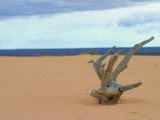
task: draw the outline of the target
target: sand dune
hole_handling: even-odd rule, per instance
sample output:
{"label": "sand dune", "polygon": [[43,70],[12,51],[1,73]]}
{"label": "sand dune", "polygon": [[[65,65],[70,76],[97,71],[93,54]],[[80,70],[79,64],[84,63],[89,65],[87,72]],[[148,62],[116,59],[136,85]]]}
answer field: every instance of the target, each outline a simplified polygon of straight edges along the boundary
{"label": "sand dune", "polygon": [[133,90],[127,92],[123,94],[118,104],[116,105],[112,105],[98,104],[95,98],[89,96],[92,88],[98,88],[100,83],[98,78],[93,70],[91,65],[86,63],[91,59],[95,59],[99,56],[83,55],[78,56],[58,57],[0,57],[0,120],[81,120],[79,119],[86,120],[159,120],[160,118],[160,56],[134,56],[131,60],[128,66],[129,68],[124,71],[118,78],[120,83],[127,84],[141,81],[143,85]]}

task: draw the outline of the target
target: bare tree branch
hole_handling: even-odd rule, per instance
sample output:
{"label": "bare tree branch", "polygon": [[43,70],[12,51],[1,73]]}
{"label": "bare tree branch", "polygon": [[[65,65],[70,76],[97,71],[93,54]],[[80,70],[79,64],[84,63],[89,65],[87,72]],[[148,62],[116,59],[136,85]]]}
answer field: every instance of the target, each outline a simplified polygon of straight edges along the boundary
{"label": "bare tree branch", "polygon": [[117,53],[113,55],[110,59],[107,67],[104,71],[103,76],[102,86],[104,86],[108,85],[109,78],[111,73],[112,73],[113,68],[118,58],[119,53]]}
{"label": "bare tree branch", "polygon": [[121,93],[122,92],[130,90],[135,88],[143,84],[141,82],[137,82],[139,83],[135,83],[130,85],[125,85],[120,88]]}
{"label": "bare tree branch", "polygon": [[110,49],[103,55],[95,62],[100,65],[101,63],[102,65],[103,60],[109,55],[112,53],[112,52],[114,48],[115,50],[116,46],[114,46]]}
{"label": "bare tree branch", "polygon": [[96,62],[92,60],[87,63],[93,63],[94,70],[95,70],[100,80],[102,81],[103,77],[102,79],[102,75],[104,71],[105,64],[103,64],[103,60],[109,55],[110,55],[115,47],[114,45],[112,48],[108,50],[105,54],[100,57]]}
{"label": "bare tree branch", "polygon": [[151,38],[142,42],[138,44],[135,44],[135,45],[130,51],[124,58],[112,73],[110,77],[111,80],[116,80],[117,77],[120,72],[122,72],[126,67],[127,69],[127,65],[132,56],[144,45],[148,43],[154,39],[154,37],[151,37]]}

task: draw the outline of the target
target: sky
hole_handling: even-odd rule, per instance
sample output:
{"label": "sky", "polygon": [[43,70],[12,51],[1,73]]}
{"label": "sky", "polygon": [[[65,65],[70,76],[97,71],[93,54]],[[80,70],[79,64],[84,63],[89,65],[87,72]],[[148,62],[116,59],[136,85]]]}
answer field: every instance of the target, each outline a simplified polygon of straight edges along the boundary
{"label": "sky", "polygon": [[11,49],[42,48],[77,48],[110,47],[115,45],[118,47],[130,47],[137,43],[147,39],[154,35],[155,40],[145,46],[153,46],[160,47],[160,0],[7,0],[3,1],[1,0],[0,3],[0,49]]}

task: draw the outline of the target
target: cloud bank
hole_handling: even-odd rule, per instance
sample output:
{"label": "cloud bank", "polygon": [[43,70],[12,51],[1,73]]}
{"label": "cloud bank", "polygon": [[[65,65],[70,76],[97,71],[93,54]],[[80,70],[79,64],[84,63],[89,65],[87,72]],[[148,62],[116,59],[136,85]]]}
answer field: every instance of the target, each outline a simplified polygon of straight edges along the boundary
{"label": "cloud bank", "polygon": [[5,18],[19,16],[24,16],[39,15],[43,15],[60,13],[67,12],[81,11],[92,10],[98,10],[109,9],[113,8],[129,6],[141,4],[145,2],[149,2],[158,1],[160,0],[1,0],[0,3],[0,19]]}
{"label": "cloud bank", "polygon": [[4,20],[0,20],[0,27],[1,25],[0,34],[0,49],[7,49],[28,48],[69,48],[92,47],[110,47],[114,45],[121,47],[131,46],[136,43],[148,38],[154,35],[157,39],[152,42],[147,46],[160,46],[160,40],[158,40],[160,31],[160,2],[153,2],[151,3],[146,3],[141,5],[135,6],[130,6],[122,8],[117,8],[104,10],[76,12],[53,14],[41,16],[21,17]]}

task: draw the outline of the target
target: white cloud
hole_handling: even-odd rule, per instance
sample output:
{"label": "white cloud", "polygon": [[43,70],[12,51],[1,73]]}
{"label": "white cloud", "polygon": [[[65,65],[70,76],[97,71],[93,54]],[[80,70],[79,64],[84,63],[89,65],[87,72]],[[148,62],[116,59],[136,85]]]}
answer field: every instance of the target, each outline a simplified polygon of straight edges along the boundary
{"label": "white cloud", "polygon": [[109,47],[114,45],[121,46],[131,46],[136,43],[148,38],[152,36],[156,37],[155,41],[149,44],[149,46],[160,46],[160,41],[158,40],[160,29],[159,31],[160,25],[160,3],[156,2],[158,3],[153,3],[136,6],[106,10],[94,11],[76,12],[59,14],[47,16],[39,16],[23,18],[22,17],[5,20],[0,20],[0,28],[1,26],[0,33],[0,49],[17,48],[68,48],[73,47],[71,48],[80,47]]}

